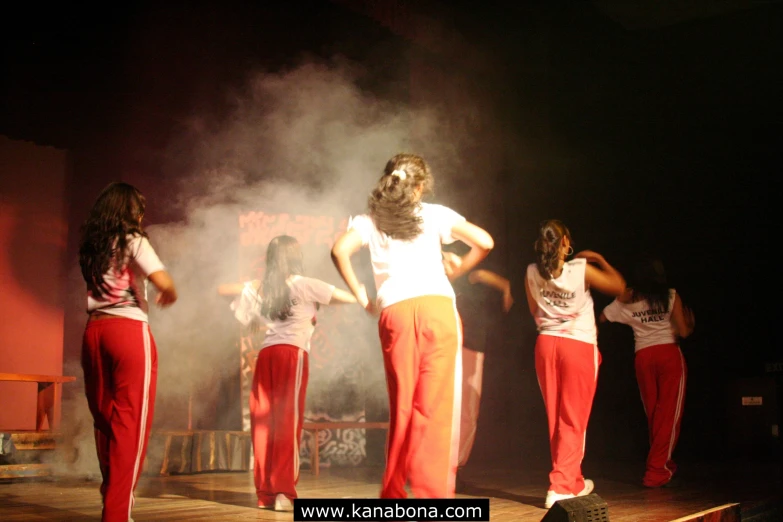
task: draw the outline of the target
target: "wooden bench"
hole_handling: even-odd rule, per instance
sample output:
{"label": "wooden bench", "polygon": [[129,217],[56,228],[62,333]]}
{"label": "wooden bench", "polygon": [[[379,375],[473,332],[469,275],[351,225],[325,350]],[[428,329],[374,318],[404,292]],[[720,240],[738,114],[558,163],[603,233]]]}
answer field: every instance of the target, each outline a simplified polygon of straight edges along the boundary
{"label": "wooden bench", "polygon": [[[36,423],[36,431],[51,431],[56,429],[59,425],[61,413],[61,405],[59,399],[61,395],[61,389],[62,383],[75,381],[77,377],[71,376],[62,376],[4,373],[0,373],[0,381],[15,382],[36,382],[38,385],[38,393]],[[50,387],[53,387],[53,396],[51,409],[47,407],[47,403],[46,396]],[[49,421],[49,430],[43,430],[43,420],[48,417]]]}
{"label": "wooden bench", "polygon": [[313,432],[313,441],[311,455],[311,468],[316,478],[319,474],[319,454],[318,433],[320,430],[343,429],[389,429],[389,422],[338,422],[306,422],[302,425],[304,430]]}

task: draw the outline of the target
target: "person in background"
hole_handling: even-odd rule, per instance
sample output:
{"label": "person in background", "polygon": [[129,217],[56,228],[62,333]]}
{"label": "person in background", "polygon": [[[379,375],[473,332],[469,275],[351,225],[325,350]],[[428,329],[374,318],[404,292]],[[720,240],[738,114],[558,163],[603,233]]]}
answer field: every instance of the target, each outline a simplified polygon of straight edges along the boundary
{"label": "person in background", "polygon": [[460,268],[461,258],[453,252],[443,251],[444,266],[455,290],[457,307],[462,324],[463,340],[461,353],[463,369],[461,414],[460,419],[460,439],[456,491],[460,492],[465,490],[466,486],[460,472],[468,462],[475,440],[481,400],[485,354],[489,347],[491,330],[497,329],[496,317],[501,313],[508,313],[514,303],[509,280],[491,271],[484,269],[477,269],[461,277],[454,279]]}
{"label": "person in background", "polygon": [[[258,298],[239,300],[234,310],[237,317],[252,322],[266,323],[266,331],[256,362],[250,399],[251,431],[254,455],[253,473],[259,508],[290,512],[293,508],[292,500],[297,498],[296,486],[299,478],[299,446],[302,435],[309,369],[310,342],[315,329],[315,316],[320,305],[356,303],[356,297],[323,281],[303,276],[303,257],[301,247],[294,237],[283,235],[272,239],[267,247],[265,273]],[[244,286],[243,291],[256,285],[251,282]]]}
{"label": "person in background", "polygon": [[679,437],[685,396],[687,369],[685,360],[679,346],[679,340],[688,337],[694,329],[695,322],[693,312],[684,305],[676,290],[669,287],[664,266],[659,260],[647,259],[637,264],[630,280],[629,288],[602,311],[599,322],[613,322],[625,324],[632,328],[635,341],[635,370],[643,404],[648,421],[650,449],[642,482],[644,486],[653,488],[671,486],[677,466],[671,458]]}

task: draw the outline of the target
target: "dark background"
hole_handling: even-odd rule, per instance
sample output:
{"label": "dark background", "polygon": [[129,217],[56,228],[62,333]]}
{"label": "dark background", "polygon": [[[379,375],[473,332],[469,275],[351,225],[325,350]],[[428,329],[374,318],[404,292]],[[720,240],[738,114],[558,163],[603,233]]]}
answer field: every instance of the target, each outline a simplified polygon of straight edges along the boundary
{"label": "dark background", "polygon": [[[534,331],[521,284],[540,220],[557,217],[569,224],[577,249],[595,249],[624,272],[637,256],[651,252],[664,260],[672,283],[697,316],[696,332],[682,344],[690,373],[679,456],[691,460],[747,456],[749,444],[735,441],[738,429],[749,422],[737,408],[739,379],[764,379],[765,364],[782,360],[778,328],[777,225],[775,177],[781,173],[781,64],[783,60],[783,8],[779,2],[724,2],[719,10],[707,2],[675,11],[656,7],[656,2],[533,2],[524,6],[499,2],[403,3],[354,2],[140,3],[107,7],[22,7],[4,20],[0,134],[70,150],[72,162],[69,258],[76,261],[78,227],[99,190],[112,179],[130,180],[148,196],[148,223],[164,223],[184,218],[165,200],[188,166],[168,161],[166,150],[181,134],[191,132],[193,112],[219,122],[227,107],[226,90],[241,83],[250,69],[276,70],[294,64],[305,54],[326,57],[339,53],[367,67],[363,87],[380,95],[415,97],[399,79],[422,63],[465,81],[491,101],[487,106],[509,138],[502,145],[502,166],[476,180],[476,190],[493,190],[494,206],[470,209],[469,218],[491,230],[498,246],[486,263],[515,282],[517,304],[496,330],[486,363],[484,400],[472,465],[526,462],[548,454],[545,415],[533,368]],[[587,464],[607,458],[642,461],[646,452],[646,425],[633,372],[632,334],[628,328],[602,327],[599,342],[604,357],[588,439]],[[65,359],[78,357],[83,318],[66,318]],[[399,11],[434,22],[456,38],[432,45],[436,31],[394,18]],[[772,454],[762,427],[752,433],[767,456]],[[83,291],[77,284],[70,297],[78,303]],[[595,296],[597,312],[609,301]]]}

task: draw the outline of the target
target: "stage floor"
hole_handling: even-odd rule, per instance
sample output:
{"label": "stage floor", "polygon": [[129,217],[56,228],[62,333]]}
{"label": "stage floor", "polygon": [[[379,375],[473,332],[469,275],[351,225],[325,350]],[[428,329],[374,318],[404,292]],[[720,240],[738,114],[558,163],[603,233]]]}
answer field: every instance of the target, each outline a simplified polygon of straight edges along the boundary
{"label": "stage floor", "polygon": [[[611,522],[636,521],[670,521],[723,505],[740,503],[744,521],[764,512],[768,514],[774,504],[780,506],[781,481],[779,464],[735,464],[693,466],[682,472],[683,484],[677,489],[646,489],[636,484],[636,465],[613,464],[592,477],[596,483],[596,493],[607,503]],[[137,522],[173,520],[291,520],[293,515],[257,509],[251,473],[245,472],[229,472],[161,477],[143,477],[139,487],[133,517]],[[11,480],[0,484],[0,521],[100,521],[100,504],[98,482],[72,479]],[[546,473],[515,470],[470,470],[465,476],[470,485],[463,496],[490,497],[491,520],[503,522],[520,521],[540,521],[546,512],[543,506],[546,485]],[[298,489],[300,496],[311,498],[377,498],[382,470],[378,468],[342,469],[323,469],[318,479],[303,469]]]}

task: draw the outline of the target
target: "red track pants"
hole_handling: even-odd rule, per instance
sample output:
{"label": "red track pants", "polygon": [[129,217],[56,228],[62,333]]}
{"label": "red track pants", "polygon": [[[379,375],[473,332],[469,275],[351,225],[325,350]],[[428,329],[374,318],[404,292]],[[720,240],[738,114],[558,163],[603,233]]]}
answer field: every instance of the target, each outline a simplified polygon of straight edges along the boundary
{"label": "red track pants", "polygon": [[535,349],[536,372],[547,412],[551,455],[553,468],[550,474],[550,490],[560,494],[579,494],[584,488],[584,478],[580,469],[585,452],[586,431],[596,389],[598,370],[601,360],[597,346],[572,339],[542,334],[538,336]]}
{"label": "red track pants", "polygon": [[672,459],[672,454],[679,437],[685,394],[687,368],[679,347],[675,344],[654,345],[636,352],[635,361],[636,375],[648,421],[650,446],[643,483],[647,487],[658,487],[667,483],[676,471],[676,465]]}
{"label": "red track pants", "polygon": [[251,427],[254,456],[254,478],[259,505],[271,506],[277,494],[281,493],[290,499],[297,498],[296,486],[299,476],[299,450],[303,427],[306,391],[309,372],[307,352],[293,345],[274,345],[262,349],[257,358],[250,401]]}
{"label": "red track pants", "polygon": [[387,459],[380,498],[406,498],[405,485],[408,481],[415,498],[454,498],[459,443],[459,426],[461,391],[461,327],[453,299],[441,296],[423,296],[393,304],[382,311],[379,322],[379,331],[383,352],[390,406],[390,425],[387,443]]}
{"label": "red track pants", "polygon": [[147,323],[141,321],[118,317],[88,321],[83,337],[82,364],[85,380],[85,392],[94,421],[96,446],[103,480],[101,487],[103,502],[102,522],[124,522],[128,520],[134,503],[133,493],[142,470],[153,417],[157,374],[157,356],[155,343]]}

